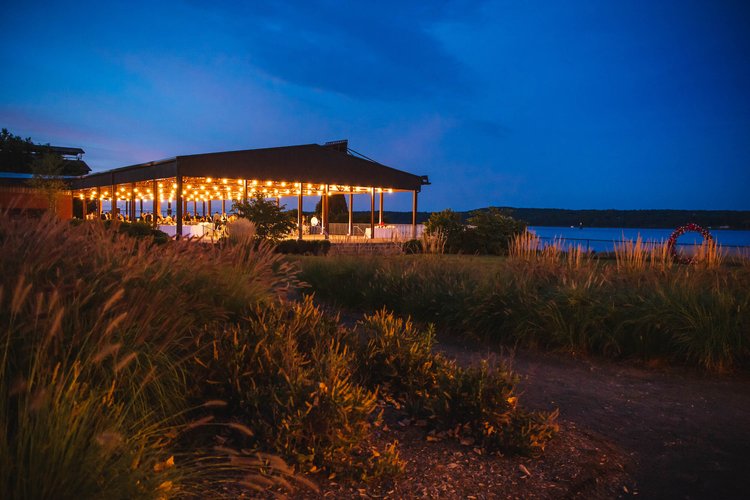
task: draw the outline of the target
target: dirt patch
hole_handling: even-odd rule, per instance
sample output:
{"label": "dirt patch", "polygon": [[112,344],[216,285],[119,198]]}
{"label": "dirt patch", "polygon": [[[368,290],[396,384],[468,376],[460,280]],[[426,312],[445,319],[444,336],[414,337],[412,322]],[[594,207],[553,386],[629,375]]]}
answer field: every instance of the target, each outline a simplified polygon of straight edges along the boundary
{"label": "dirt patch", "polygon": [[[372,483],[339,482],[321,477],[313,478],[320,484],[321,490],[318,494],[307,493],[301,498],[435,498],[458,499],[521,498],[613,498],[634,486],[627,472],[629,459],[626,454],[597,435],[579,430],[573,422],[562,421],[559,437],[554,439],[541,458],[508,457],[500,455],[485,455],[479,450],[450,439],[438,442],[428,441],[425,429],[391,411],[385,426],[376,433],[376,441],[384,443],[398,439],[401,458],[406,462],[406,471],[395,479]],[[297,498],[302,492],[293,495]]]}
{"label": "dirt patch", "polygon": [[[521,377],[522,403],[530,409],[560,408],[561,418],[601,437],[629,455],[635,465],[636,490],[644,498],[747,498],[746,478],[750,464],[750,378],[745,374],[730,376],[715,376],[680,368],[662,369],[646,368],[602,360],[578,359],[567,356],[524,351],[510,357],[513,368]],[[442,343],[438,349],[465,365],[476,363],[484,357],[499,356],[486,349],[469,348],[464,345]]]}

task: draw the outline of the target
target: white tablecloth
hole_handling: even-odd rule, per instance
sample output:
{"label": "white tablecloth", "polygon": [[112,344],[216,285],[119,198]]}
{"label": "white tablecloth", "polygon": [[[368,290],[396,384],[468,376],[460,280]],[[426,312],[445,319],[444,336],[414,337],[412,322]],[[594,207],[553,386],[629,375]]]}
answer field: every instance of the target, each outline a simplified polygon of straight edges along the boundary
{"label": "white tablecloth", "polygon": [[[213,229],[213,223],[209,223],[202,223],[193,225],[183,224],[182,229],[182,235],[185,237],[195,237],[210,236]],[[176,236],[176,225],[159,225],[158,228],[171,237]]]}

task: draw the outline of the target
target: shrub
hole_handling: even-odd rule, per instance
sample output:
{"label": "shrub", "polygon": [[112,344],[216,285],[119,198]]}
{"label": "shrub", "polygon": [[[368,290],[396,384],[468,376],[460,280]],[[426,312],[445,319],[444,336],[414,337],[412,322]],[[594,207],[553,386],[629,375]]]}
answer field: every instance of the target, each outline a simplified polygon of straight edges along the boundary
{"label": "shrub", "polygon": [[291,219],[290,214],[283,212],[283,206],[278,206],[275,201],[267,200],[261,192],[256,192],[254,196],[245,201],[236,201],[232,207],[237,213],[239,217],[250,220],[255,226],[255,239],[266,239],[277,242],[287,237],[296,226],[296,222]]}
{"label": "shrub", "polygon": [[329,251],[332,243],[328,240],[300,240],[288,239],[280,242],[275,246],[275,251],[284,254],[317,255],[317,256],[326,255]]}
{"label": "shrub", "polygon": [[257,309],[245,325],[235,326],[213,337],[210,350],[198,362],[201,375],[217,397],[228,401],[233,415],[253,432],[252,444],[270,449],[295,461],[307,472],[323,468],[336,475],[354,475],[364,479],[401,470],[401,465],[394,447],[378,451],[371,443],[372,426],[378,417],[373,414],[376,407],[375,394],[351,379],[355,360],[348,346],[349,331],[317,309],[309,297],[305,302]]}
{"label": "shrub", "polygon": [[444,250],[450,253],[457,253],[461,248],[461,238],[465,228],[464,228],[459,214],[450,209],[442,210],[444,211],[432,213],[425,225],[425,233],[426,235],[440,238],[444,243]]}
{"label": "shrub", "polygon": [[411,239],[413,240],[408,240],[402,244],[402,252],[405,254],[419,254],[424,253],[422,240],[416,239]]}
{"label": "shrub", "polygon": [[510,242],[516,236],[525,232],[526,224],[502,213],[499,209],[492,207],[486,210],[473,212],[467,220],[469,227],[465,234],[462,249],[465,253],[473,253],[497,255],[507,254]]}
{"label": "shrub", "polygon": [[365,340],[358,351],[358,376],[370,386],[377,386],[380,390],[403,402],[405,407],[413,417],[423,419],[437,432],[472,441],[488,450],[539,454],[558,429],[556,422],[557,413],[535,413],[522,410],[515,394],[516,377],[503,366],[490,367],[485,361],[480,367],[463,368],[433,351],[434,335],[431,326],[422,332],[409,321],[404,321],[383,310],[371,316],[366,316],[361,326]]}
{"label": "shrub", "polygon": [[[155,244],[163,244],[170,241],[170,237],[162,231],[153,228],[151,225],[144,222],[134,222],[130,223],[124,222],[117,223],[117,229],[118,233],[137,238],[150,238]],[[112,220],[107,220],[103,222],[105,228],[109,229],[112,225]],[[93,221],[97,224],[101,223],[98,221]],[[81,223],[85,223],[84,221],[80,221]]]}

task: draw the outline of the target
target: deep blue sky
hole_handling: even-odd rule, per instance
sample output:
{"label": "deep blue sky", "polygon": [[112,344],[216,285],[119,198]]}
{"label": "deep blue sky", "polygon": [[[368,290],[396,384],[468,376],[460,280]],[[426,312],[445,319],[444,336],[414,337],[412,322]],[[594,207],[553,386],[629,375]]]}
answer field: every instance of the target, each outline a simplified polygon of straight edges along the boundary
{"label": "deep blue sky", "polygon": [[[425,188],[420,208],[428,210],[504,205],[528,207],[750,209],[750,2],[710,1],[454,1],[300,2],[163,1],[111,3],[97,2],[14,2],[3,7],[0,19],[0,126],[39,142],[84,147],[89,165],[98,170],[183,154],[350,139],[351,147],[393,167],[429,176],[434,185]],[[402,197],[389,207],[407,209],[411,201]]]}

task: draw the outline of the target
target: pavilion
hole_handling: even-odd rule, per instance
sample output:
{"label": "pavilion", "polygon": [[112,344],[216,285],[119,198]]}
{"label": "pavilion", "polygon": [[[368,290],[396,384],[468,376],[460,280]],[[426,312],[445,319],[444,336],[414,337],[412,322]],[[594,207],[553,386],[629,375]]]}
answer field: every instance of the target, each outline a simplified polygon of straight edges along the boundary
{"label": "pavilion", "polygon": [[[73,196],[84,200],[95,200],[97,215],[101,215],[103,202],[108,200],[114,216],[118,201],[126,201],[126,211],[135,215],[137,201],[143,214],[143,201],[150,202],[153,214],[161,214],[161,203],[175,204],[176,236],[183,235],[183,216],[192,200],[196,211],[198,202],[207,204],[210,215],[212,201],[221,203],[222,211],[226,213],[226,200],[246,200],[248,196],[260,193],[266,198],[297,197],[297,238],[302,240],[303,228],[302,213],[303,197],[308,196],[322,197],[322,233],[328,237],[328,196],[335,194],[348,195],[349,223],[349,235],[353,234],[353,201],[355,195],[365,195],[370,197],[370,239],[375,235],[375,195],[379,195],[379,207],[382,215],[384,193],[412,192],[412,238],[416,237],[416,220],[418,195],[423,185],[429,184],[428,177],[416,175],[383,165],[348,148],[348,140],[327,143],[323,145],[313,144],[180,156],[90,174],[72,181]],[[84,218],[87,203],[83,202]]]}

